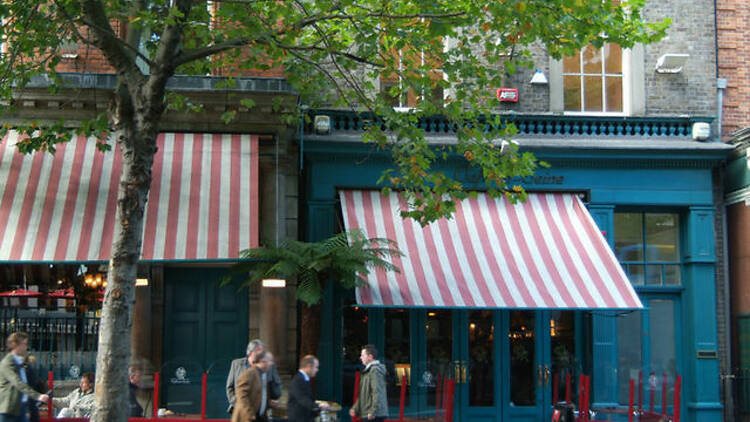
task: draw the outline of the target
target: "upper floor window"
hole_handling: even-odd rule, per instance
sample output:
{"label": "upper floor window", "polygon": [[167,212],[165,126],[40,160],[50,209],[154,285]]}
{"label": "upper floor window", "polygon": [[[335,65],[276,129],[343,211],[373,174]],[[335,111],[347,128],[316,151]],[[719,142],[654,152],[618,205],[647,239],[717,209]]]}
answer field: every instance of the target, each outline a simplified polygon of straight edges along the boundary
{"label": "upper floor window", "polygon": [[624,88],[623,59],[623,50],[619,45],[607,43],[600,50],[593,46],[586,46],[575,55],[564,57],[562,65],[563,69],[564,112],[622,113],[625,109],[623,92]]}
{"label": "upper floor window", "polygon": [[621,213],[617,212],[614,217],[615,229],[615,254],[625,270],[632,284],[636,286],[681,286],[681,260],[679,236],[679,215],[675,213],[655,213],[631,212]]}

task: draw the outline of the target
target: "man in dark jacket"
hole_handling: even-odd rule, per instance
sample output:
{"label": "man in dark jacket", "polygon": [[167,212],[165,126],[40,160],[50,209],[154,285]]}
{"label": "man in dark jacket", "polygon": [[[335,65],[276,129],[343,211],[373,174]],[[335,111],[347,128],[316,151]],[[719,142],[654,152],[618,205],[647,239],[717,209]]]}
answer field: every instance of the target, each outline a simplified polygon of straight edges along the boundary
{"label": "man in dark jacket", "polygon": [[290,385],[288,402],[287,407],[287,416],[289,422],[313,422],[317,414],[322,410],[326,410],[330,407],[326,402],[318,406],[314,401],[310,384],[310,379],[315,377],[319,369],[319,361],[314,355],[306,355],[301,359],[299,371],[295,374]]}
{"label": "man in dark jacket", "polygon": [[377,360],[377,350],[374,345],[367,345],[362,348],[360,359],[365,368],[362,372],[360,383],[359,395],[357,399],[350,409],[350,417],[358,416],[363,419],[370,421],[381,422],[388,416],[388,409],[385,378],[386,372],[385,366]]}

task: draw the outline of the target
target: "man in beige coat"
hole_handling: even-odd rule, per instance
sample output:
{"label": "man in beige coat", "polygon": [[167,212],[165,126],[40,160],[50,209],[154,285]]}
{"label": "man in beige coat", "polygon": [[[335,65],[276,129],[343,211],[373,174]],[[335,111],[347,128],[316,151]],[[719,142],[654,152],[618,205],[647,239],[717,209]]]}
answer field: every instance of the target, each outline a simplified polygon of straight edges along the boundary
{"label": "man in beige coat", "polygon": [[0,422],[27,422],[27,405],[33,400],[44,402],[49,402],[49,395],[41,394],[30,387],[27,383],[26,375],[23,366],[23,361],[28,351],[28,340],[29,336],[25,333],[18,332],[10,335],[6,342],[7,347],[10,352],[0,361]]}
{"label": "man in beige coat", "polygon": [[236,398],[231,420],[233,422],[238,422],[265,421],[265,413],[268,407],[269,395],[267,384],[265,378],[267,373],[273,362],[272,354],[263,351],[254,356],[253,366],[247,370],[237,379],[235,391]]}

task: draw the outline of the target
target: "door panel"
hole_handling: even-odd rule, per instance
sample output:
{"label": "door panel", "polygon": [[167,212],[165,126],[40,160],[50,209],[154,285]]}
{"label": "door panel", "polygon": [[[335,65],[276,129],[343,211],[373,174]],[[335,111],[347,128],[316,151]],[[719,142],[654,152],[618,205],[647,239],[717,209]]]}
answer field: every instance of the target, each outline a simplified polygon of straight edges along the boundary
{"label": "door panel", "polygon": [[232,359],[243,355],[248,341],[248,297],[245,289],[238,291],[239,280],[222,288],[217,281],[224,273],[223,269],[200,268],[166,268],[164,272],[165,287],[164,364],[162,371],[162,404],[179,413],[200,413],[201,374],[207,371],[207,417],[212,418],[225,417],[227,407],[224,386]]}

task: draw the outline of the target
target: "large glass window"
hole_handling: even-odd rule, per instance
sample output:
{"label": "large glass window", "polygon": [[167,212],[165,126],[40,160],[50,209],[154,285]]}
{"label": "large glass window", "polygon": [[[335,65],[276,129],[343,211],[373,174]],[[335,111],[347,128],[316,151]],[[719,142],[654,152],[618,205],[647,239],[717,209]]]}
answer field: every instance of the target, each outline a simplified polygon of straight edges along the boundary
{"label": "large glass window", "polygon": [[385,342],[383,356],[381,360],[385,365],[387,370],[386,379],[388,398],[388,404],[395,404],[400,402],[400,394],[402,382],[402,378],[405,376],[407,388],[404,403],[405,406],[409,406],[410,400],[409,387],[411,384],[411,350],[410,345],[411,341],[410,332],[410,315],[409,311],[402,309],[385,310]]}
{"label": "large glass window", "polygon": [[679,231],[679,215],[675,213],[615,213],[615,254],[627,273],[632,284],[636,286],[681,286],[681,277]]}
{"label": "large glass window", "polygon": [[368,344],[368,311],[364,308],[353,306],[353,302],[349,302],[349,306],[343,306],[343,330],[342,341],[343,345],[342,356],[342,376],[343,390],[342,404],[345,406],[351,406],[353,402],[354,383],[357,371],[361,371],[362,367],[360,359],[360,355],[362,346]]}
{"label": "large glass window", "polygon": [[587,46],[572,56],[568,56],[563,59],[563,76],[564,112],[601,112],[620,113],[624,112],[623,94],[624,86],[623,67],[623,52],[621,47],[616,44],[607,43],[600,49],[593,46]]}

